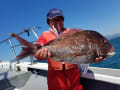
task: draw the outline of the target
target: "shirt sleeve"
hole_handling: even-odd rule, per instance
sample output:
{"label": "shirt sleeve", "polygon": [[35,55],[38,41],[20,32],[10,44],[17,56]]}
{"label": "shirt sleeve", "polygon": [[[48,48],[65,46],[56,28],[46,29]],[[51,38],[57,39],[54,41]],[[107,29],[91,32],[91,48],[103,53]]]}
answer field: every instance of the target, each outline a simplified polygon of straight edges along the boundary
{"label": "shirt sleeve", "polygon": [[[36,46],[41,46],[39,45],[43,46],[46,42],[46,40],[44,38],[43,33],[35,43]],[[34,55],[35,58],[40,61],[45,60]]]}
{"label": "shirt sleeve", "polygon": [[46,41],[43,34],[42,34],[37,41],[38,42],[35,42],[36,47],[38,45],[43,45],[47,42]]}

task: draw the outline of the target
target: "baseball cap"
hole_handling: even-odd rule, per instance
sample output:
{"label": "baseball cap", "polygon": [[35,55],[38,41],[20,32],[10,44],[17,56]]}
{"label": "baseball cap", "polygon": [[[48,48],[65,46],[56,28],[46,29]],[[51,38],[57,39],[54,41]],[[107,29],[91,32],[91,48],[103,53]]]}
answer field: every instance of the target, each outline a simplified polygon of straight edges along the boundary
{"label": "baseball cap", "polygon": [[61,10],[54,8],[52,9],[50,9],[47,14],[47,18],[50,19],[52,19],[56,17],[57,16],[62,16],[63,18],[63,14]]}

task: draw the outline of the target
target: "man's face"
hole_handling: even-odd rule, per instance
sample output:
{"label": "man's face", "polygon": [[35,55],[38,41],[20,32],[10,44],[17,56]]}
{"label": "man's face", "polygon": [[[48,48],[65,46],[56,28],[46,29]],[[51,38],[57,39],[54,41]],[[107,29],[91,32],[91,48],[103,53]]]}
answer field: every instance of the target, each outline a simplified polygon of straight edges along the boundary
{"label": "man's face", "polygon": [[61,29],[62,31],[64,27],[63,20],[61,17],[58,16],[53,19],[49,21],[51,22],[49,24],[50,28],[54,29],[54,28],[59,32],[57,33],[61,32]]}

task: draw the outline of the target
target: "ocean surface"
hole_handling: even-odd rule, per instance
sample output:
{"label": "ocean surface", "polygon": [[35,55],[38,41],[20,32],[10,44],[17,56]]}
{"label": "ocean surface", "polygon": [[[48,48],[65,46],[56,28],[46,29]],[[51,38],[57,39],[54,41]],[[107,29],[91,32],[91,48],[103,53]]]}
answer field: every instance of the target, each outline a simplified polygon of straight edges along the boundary
{"label": "ocean surface", "polygon": [[[90,64],[90,66],[92,66],[92,67],[112,68],[112,69],[120,69],[120,37],[116,38],[110,40],[111,43],[111,42],[115,49],[116,54],[113,56],[112,57],[106,59],[106,60],[98,63],[93,63],[93,64]],[[42,62],[46,62],[46,60],[43,60]],[[35,62],[39,62],[39,61],[37,61],[35,60]],[[40,62],[41,62],[41,61]]]}

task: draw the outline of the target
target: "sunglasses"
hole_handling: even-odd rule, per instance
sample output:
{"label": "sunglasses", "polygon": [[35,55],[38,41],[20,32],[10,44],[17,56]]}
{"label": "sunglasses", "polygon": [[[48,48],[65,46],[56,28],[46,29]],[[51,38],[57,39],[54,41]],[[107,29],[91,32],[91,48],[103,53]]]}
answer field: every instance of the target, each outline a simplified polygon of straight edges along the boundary
{"label": "sunglasses", "polygon": [[50,21],[57,22],[59,22],[63,19],[61,18],[56,18]]}

